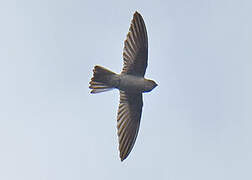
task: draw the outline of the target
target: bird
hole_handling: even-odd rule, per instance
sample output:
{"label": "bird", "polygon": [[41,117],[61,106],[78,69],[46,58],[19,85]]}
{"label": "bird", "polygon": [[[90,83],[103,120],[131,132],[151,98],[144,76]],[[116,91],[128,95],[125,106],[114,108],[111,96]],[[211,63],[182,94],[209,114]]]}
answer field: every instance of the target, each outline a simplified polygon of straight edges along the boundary
{"label": "bird", "polygon": [[140,13],[136,11],[133,16],[130,26],[129,31],[124,42],[123,55],[123,67],[121,73],[117,74],[101,66],[96,65],[93,70],[93,76],[89,84],[89,88],[91,89],[91,93],[94,94],[107,91],[114,89],[118,89],[120,92],[120,99],[119,106],[117,114],[117,132],[119,144],[120,159],[122,161],[126,159],[130,153],[135,143],[138,134],[140,123],[142,111],[143,103],[143,93],[149,92],[153,90],[157,85],[155,81],[148,79],[144,78],[147,66],[148,56],[148,40],[146,27],[143,18]]}

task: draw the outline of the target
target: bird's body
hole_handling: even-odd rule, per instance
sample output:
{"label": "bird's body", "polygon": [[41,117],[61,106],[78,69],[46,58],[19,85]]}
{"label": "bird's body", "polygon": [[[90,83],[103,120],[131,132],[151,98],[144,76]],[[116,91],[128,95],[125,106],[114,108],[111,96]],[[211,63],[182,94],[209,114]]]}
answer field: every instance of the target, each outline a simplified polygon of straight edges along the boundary
{"label": "bird's body", "polygon": [[120,75],[120,85],[119,83],[118,89],[126,92],[135,93],[140,93],[147,92],[151,91],[154,87],[156,87],[154,83],[153,85],[152,81],[149,81],[149,80],[142,77],[140,77],[132,75]]}
{"label": "bird's body", "polygon": [[93,72],[93,76],[90,82],[91,93],[97,93],[102,92],[116,88],[120,90],[120,101],[117,118],[117,124],[119,143],[120,156],[122,161],[127,158],[133,147],[138,133],[140,122],[142,110],[143,103],[142,98],[142,93],[149,92],[158,85],[152,80],[144,78],[145,73],[147,65],[148,53],[148,41],[146,28],[142,16],[137,12],[135,12],[129,31],[127,38],[124,43],[124,49],[123,56],[124,64],[122,72],[119,75],[103,67],[99,66],[95,66]]}

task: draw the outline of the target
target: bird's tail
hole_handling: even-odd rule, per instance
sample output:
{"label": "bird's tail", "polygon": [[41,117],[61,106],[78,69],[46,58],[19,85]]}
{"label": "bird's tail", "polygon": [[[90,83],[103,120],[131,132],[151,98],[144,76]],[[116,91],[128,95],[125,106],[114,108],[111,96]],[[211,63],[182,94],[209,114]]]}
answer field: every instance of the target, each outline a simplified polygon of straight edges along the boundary
{"label": "bird's tail", "polygon": [[91,79],[89,88],[92,89],[91,92],[92,93],[98,93],[107,91],[112,89],[116,87],[117,79],[118,79],[118,75],[115,73],[103,67],[99,66],[95,66],[93,70],[93,76]]}

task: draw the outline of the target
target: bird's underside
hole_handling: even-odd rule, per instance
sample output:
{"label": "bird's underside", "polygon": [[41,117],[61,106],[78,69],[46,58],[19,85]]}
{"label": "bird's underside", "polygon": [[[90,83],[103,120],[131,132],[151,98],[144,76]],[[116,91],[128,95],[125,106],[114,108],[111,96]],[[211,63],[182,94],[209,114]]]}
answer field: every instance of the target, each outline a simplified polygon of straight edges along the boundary
{"label": "bird's underside", "polygon": [[[142,97],[142,93],[132,94],[126,93],[120,90],[120,102],[118,110],[117,120],[117,124],[119,143],[119,148],[121,161],[127,158],[133,147],[135,143],[138,134],[141,116],[143,103]],[[147,32],[144,21],[141,15],[136,11],[133,16],[127,37],[124,43],[123,56],[124,63],[122,73],[143,77],[144,77],[147,66],[148,52],[148,43]]]}
{"label": "bird's underside", "polygon": [[[135,12],[128,32],[127,37],[124,43],[123,56],[123,62],[124,62],[122,71],[120,75],[114,73],[102,67],[98,66],[94,67],[94,75],[90,83],[91,93],[96,93],[105,91],[110,89],[116,87],[115,83],[110,80],[114,78],[118,75],[119,79],[124,75],[131,75],[137,78],[143,79],[144,77],[147,66],[148,52],[148,43],[147,32],[144,21],[141,15],[137,12]],[[140,91],[132,91],[132,92],[120,90],[120,102],[118,110],[117,119],[117,125],[119,144],[119,148],[121,161],[127,158],[133,147],[135,143],[139,128],[142,110],[143,105],[142,94]],[[125,87],[127,88],[127,83]]]}

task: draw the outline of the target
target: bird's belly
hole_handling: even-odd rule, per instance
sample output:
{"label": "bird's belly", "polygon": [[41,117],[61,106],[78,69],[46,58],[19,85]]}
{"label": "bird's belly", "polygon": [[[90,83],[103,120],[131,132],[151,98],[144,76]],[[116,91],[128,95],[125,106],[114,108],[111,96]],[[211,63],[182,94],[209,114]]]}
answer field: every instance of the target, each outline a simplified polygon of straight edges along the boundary
{"label": "bird's belly", "polygon": [[144,78],[130,75],[121,75],[120,79],[120,83],[118,87],[118,89],[123,91],[135,93],[143,92],[144,90]]}

